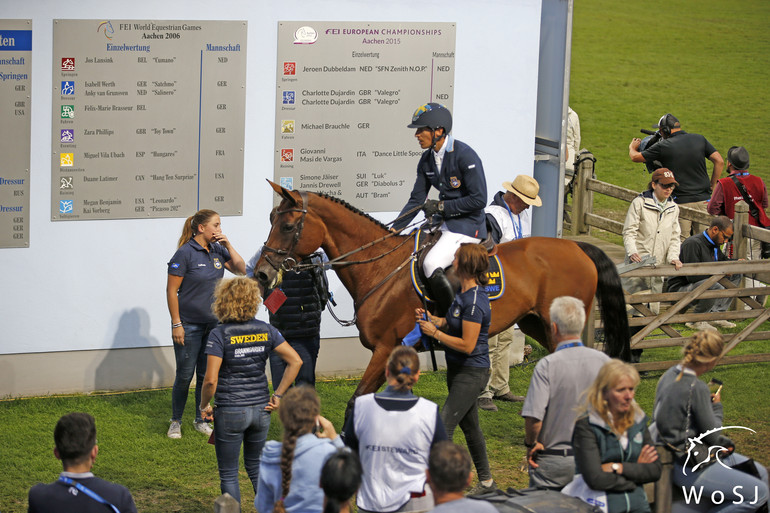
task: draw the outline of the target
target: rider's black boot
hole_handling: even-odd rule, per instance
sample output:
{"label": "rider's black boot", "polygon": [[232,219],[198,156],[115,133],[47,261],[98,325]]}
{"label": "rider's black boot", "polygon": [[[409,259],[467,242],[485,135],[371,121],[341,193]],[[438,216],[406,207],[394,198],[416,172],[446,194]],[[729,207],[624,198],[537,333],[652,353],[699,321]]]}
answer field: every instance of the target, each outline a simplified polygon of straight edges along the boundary
{"label": "rider's black boot", "polygon": [[435,270],[428,280],[433,298],[436,304],[436,310],[435,315],[443,317],[445,316],[455,296],[455,291],[446,276],[443,269],[440,268]]}

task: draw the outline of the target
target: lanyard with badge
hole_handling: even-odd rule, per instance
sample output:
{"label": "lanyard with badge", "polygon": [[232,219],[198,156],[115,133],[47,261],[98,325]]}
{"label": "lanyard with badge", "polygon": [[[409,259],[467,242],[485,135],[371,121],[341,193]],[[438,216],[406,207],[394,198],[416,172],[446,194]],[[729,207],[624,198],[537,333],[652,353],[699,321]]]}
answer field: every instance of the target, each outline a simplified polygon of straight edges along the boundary
{"label": "lanyard with badge", "polygon": [[515,216],[518,222],[518,227],[511,210],[507,203],[503,201],[508,212],[513,226],[514,232],[514,240],[518,240],[518,239],[522,238],[522,231],[520,214]]}
{"label": "lanyard with badge", "polygon": [[64,476],[60,476],[59,481],[74,487],[78,490],[84,493],[88,496],[94,500],[107,506],[112,509],[114,513],[120,513],[119,509],[115,506],[99,495],[95,492],[86,487],[80,483],[73,480],[68,477]]}
{"label": "lanyard with badge", "polygon": [[564,349],[572,347],[576,347],[583,346],[583,343],[579,341],[575,341],[570,343],[561,345],[556,348],[554,352]]}
{"label": "lanyard with badge", "polygon": [[714,261],[718,261],[718,246],[709,236],[706,230],[704,230],[703,234],[708,241],[714,246]]}

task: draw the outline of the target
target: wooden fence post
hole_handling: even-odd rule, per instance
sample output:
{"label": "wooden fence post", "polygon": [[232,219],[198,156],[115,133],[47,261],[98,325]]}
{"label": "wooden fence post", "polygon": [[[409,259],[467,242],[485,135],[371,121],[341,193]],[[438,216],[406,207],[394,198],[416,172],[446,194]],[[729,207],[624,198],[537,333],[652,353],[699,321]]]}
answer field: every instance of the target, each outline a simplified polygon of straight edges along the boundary
{"label": "wooden fence post", "polygon": [[749,240],[744,234],[744,226],[748,226],[749,223],[748,216],[749,209],[747,204],[742,199],[735,204],[735,210],[733,222],[734,233],[733,236],[733,244],[734,252],[732,257],[736,259],[746,258],[748,248]]}
{"label": "wooden fence post", "polygon": [[[732,258],[737,259],[746,259],[750,241],[744,234],[744,226],[748,227],[748,206],[742,199],[734,205],[733,234],[733,253]],[[733,301],[730,308],[731,310],[735,311],[743,309],[743,304],[739,301]],[[739,286],[740,288],[746,287],[746,278],[743,274]]]}
{"label": "wooden fence post", "polygon": [[593,199],[593,193],[587,190],[586,185],[588,179],[593,177],[594,167],[594,161],[593,154],[584,150],[580,155],[581,161],[578,167],[573,192],[572,219],[572,235],[587,234],[590,232],[590,228],[586,223],[585,218],[585,214],[592,211]]}

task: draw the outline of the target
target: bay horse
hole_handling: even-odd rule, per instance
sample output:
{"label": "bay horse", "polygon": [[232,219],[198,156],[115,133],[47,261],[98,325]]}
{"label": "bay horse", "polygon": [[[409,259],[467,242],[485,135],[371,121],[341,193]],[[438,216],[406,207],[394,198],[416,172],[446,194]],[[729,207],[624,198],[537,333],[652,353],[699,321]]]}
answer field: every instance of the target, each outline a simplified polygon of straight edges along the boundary
{"label": "bay horse", "polygon": [[[264,290],[278,285],[281,273],[321,247],[330,259],[340,280],[353,299],[360,340],[373,354],[348,406],[360,395],[377,391],[385,380],[385,364],[391,351],[415,325],[415,310],[422,303],[413,288],[409,270],[415,235],[394,235],[387,226],[342,200],[322,193],[291,191],[267,180],[282,200],[271,216],[271,230],[253,274]],[[556,347],[550,329],[549,307],[553,299],[560,296],[572,296],[582,300],[588,312],[597,291],[602,317],[605,321],[605,346],[609,355],[629,360],[630,354],[626,306],[616,267],[603,251],[593,245],[556,238],[531,237],[498,245],[498,253],[504,270],[506,289],[502,297],[492,302],[492,317],[489,332],[490,337],[517,323],[523,332],[536,340],[552,353]],[[351,262],[348,253],[353,254],[355,262]]]}

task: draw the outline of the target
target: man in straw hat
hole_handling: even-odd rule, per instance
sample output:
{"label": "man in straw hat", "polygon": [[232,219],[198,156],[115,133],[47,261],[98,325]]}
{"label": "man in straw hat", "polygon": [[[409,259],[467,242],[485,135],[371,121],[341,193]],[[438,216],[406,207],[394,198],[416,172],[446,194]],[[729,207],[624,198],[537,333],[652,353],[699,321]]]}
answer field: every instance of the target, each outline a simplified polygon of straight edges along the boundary
{"label": "man in straw hat", "polygon": [[[513,182],[505,182],[501,185],[506,190],[497,192],[491,204],[485,209],[488,230],[497,244],[531,236],[531,218],[529,207],[543,205],[539,194],[539,183],[533,178],[526,175],[518,175]],[[489,411],[498,411],[493,399],[508,401],[523,401],[523,397],[512,395],[509,386],[510,346],[513,340],[513,327],[489,339],[489,352],[491,364],[491,372],[488,384],[479,397],[479,408]]]}

